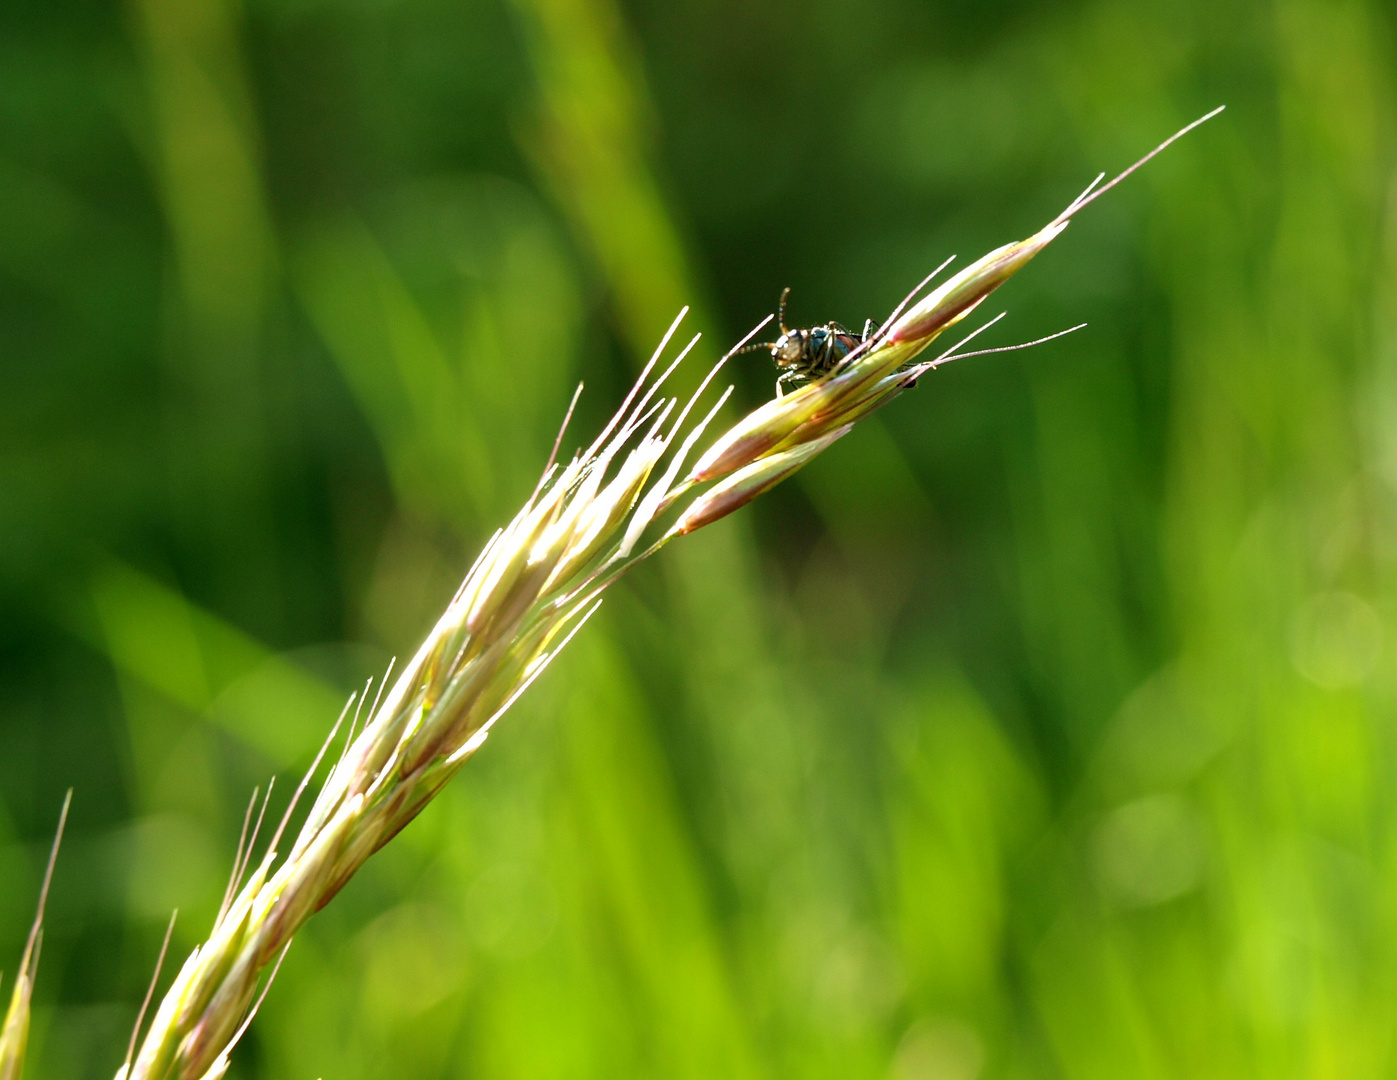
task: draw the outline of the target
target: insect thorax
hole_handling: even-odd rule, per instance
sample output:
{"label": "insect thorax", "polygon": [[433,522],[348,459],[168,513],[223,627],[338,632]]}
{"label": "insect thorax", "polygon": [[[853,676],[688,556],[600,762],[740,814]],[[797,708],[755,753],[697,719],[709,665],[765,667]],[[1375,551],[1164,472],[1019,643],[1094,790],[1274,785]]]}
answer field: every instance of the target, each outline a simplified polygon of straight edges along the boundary
{"label": "insect thorax", "polygon": [[804,332],[804,352],[800,369],[804,375],[810,378],[819,378],[832,372],[838,365],[858,344],[858,340],[837,323],[821,325]]}

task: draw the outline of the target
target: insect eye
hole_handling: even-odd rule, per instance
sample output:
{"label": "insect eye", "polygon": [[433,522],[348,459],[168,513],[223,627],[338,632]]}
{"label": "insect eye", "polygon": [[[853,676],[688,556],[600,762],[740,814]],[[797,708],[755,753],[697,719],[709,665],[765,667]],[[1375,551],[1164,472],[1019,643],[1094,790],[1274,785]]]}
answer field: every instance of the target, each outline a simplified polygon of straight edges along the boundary
{"label": "insect eye", "polygon": [[801,340],[796,334],[784,335],[777,341],[775,351],[779,361],[788,364],[796,363],[800,358],[802,350]]}

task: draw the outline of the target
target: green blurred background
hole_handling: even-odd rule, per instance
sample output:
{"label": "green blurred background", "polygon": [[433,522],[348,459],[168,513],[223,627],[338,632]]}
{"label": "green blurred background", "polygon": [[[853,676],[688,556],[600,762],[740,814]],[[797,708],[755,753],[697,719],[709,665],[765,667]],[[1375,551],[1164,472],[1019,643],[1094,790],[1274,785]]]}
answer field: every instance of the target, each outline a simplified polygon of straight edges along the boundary
{"label": "green blurred background", "polygon": [[[587,380],[577,433],[594,431],[680,304],[693,303],[710,357],[767,313],[788,284],[796,324],[881,316],[946,254],[968,259],[1041,226],[1100,169],[1116,169],[1218,102],[1230,110],[1104,199],[996,298],[1012,311],[987,344],[1024,340],[1087,319],[1090,329],[1037,350],[952,364],[750,510],[677,545],[625,584],[444,795],[301,934],[233,1068],[237,1077],[728,1078],[1390,1077],[1397,1074],[1397,210],[1393,20],[1378,0],[993,0],[970,5],[907,0],[9,0],[0,11],[0,966],[14,972],[64,788],[76,789],[39,978],[31,1079],[111,1077],[173,906],[178,956],[202,938],[217,907],[248,793],[276,773],[275,813],[349,691],[418,643],[483,540],[528,494],[575,381]],[[740,402],[770,395],[771,366],[755,355],[735,367]]]}

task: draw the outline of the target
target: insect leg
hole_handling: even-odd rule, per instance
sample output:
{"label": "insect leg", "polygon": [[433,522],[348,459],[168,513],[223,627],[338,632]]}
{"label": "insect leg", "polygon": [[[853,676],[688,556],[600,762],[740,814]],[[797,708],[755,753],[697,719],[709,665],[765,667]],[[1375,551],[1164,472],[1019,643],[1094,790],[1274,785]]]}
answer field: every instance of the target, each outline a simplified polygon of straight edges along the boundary
{"label": "insect leg", "polygon": [[862,342],[867,341],[874,325],[874,321],[871,319],[866,319],[864,328],[860,340]]}
{"label": "insect leg", "polygon": [[823,376],[826,372],[830,363],[835,339],[834,335],[830,334],[823,341],[819,342],[818,351],[812,351],[808,356],[806,370],[807,376],[812,379],[817,379]]}

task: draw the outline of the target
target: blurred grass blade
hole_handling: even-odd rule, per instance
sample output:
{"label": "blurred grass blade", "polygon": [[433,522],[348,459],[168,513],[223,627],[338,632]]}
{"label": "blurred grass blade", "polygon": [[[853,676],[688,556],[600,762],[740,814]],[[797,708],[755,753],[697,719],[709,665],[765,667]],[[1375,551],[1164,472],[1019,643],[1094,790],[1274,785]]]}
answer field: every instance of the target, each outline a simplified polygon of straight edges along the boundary
{"label": "blurred grass blade", "polygon": [[695,326],[706,335],[711,327],[684,249],[684,244],[668,212],[650,164],[651,107],[640,64],[629,39],[624,17],[613,0],[512,0],[524,23],[541,102],[537,127],[525,133],[526,148],[605,273],[619,309],[621,331],[635,356],[646,356],[673,312],[686,303],[696,305]]}

